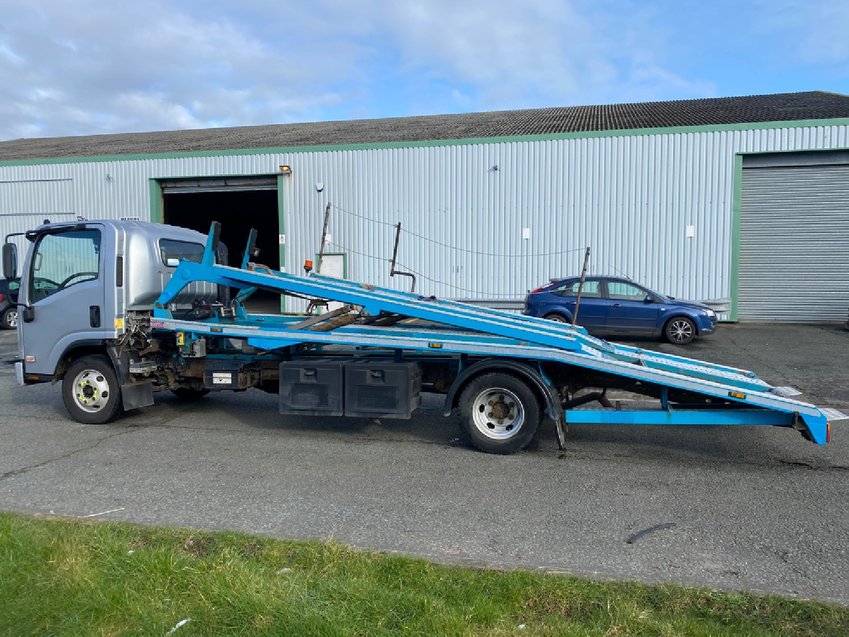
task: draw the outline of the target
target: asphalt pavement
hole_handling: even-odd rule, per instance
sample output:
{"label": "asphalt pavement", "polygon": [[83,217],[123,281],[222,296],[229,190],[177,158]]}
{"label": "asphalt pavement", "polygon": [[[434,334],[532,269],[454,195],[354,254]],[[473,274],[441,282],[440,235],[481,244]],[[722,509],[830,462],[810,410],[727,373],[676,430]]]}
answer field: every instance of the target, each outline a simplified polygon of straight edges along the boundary
{"label": "asphalt pavement", "polygon": [[[456,418],[441,418],[441,398],[427,395],[420,410],[409,421],[290,417],[277,415],[276,396],[255,391],[213,394],[196,403],[183,403],[169,394],[157,395],[157,404],[108,425],[80,425],[66,417],[58,385],[16,386],[12,365],[0,364],[0,510],[210,529],[232,529],[282,538],[331,538],[358,547],[416,555],[447,562],[552,571],[606,578],[680,582],[725,589],[777,593],[849,604],[849,420],[835,424],[831,445],[817,447],[792,430],[768,427],[688,428],[571,426],[567,450],[558,450],[552,425],[543,426],[529,450],[507,458],[476,452],[460,438]],[[682,348],[646,341],[638,345],[752,369],[773,385],[796,385],[805,392],[804,400],[849,412],[849,333],[837,327],[762,325],[721,325],[716,335]],[[14,332],[0,332],[0,359],[15,354]]]}

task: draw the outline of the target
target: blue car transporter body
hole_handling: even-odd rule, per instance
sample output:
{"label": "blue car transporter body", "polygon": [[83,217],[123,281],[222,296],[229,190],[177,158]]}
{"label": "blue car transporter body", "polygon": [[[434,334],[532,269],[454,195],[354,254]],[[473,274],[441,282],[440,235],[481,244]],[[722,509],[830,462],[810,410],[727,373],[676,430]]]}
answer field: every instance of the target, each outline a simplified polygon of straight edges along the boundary
{"label": "blue car transporter body", "polygon": [[[240,365],[280,366],[280,391],[284,393],[283,366],[298,365],[302,374],[310,361],[383,360],[419,367],[426,383],[445,394],[445,416],[459,406],[466,430],[481,450],[506,454],[526,446],[531,437],[517,438],[522,425],[532,433],[544,413],[555,421],[561,447],[565,440],[565,424],[698,425],[767,425],[796,428],[805,438],[822,445],[830,438],[830,421],[846,418],[842,413],[795,400],[798,391],[770,386],[753,372],[613,343],[590,336],[583,328],[446,300],[317,275],[296,276],[249,262],[257,234],[252,230],[241,268],[215,264],[219,227],[213,223],[201,262],[182,261],[155,304],[150,326],[153,332],[173,333],[181,353],[206,358],[205,364],[229,370],[218,377],[223,389],[229,387],[234,374],[247,373]],[[250,314],[243,302],[258,289],[344,304],[341,308],[311,317]],[[192,282],[208,282],[240,290],[232,301],[199,318],[175,316],[168,307],[181,291]],[[647,405],[637,400],[635,409],[624,409],[606,399],[607,388],[623,389],[646,397]],[[235,339],[248,347],[236,352],[221,344]],[[427,370],[452,365],[453,372],[446,377]],[[206,371],[207,388],[214,387],[214,372]],[[537,396],[538,407],[528,404],[525,396]],[[418,403],[406,407],[407,413]]]}

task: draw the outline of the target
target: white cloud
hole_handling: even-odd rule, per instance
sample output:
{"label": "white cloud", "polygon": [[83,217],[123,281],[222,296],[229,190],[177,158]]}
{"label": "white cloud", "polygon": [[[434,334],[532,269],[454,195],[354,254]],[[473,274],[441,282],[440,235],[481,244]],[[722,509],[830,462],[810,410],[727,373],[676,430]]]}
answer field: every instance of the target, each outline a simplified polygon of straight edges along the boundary
{"label": "white cloud", "polygon": [[458,2],[451,0],[422,0],[399,3],[388,0],[373,0],[369,5],[385,38],[399,50],[405,73],[449,84],[446,96],[473,91],[477,108],[484,109],[621,101],[627,101],[636,95],[650,99],[697,97],[713,91],[712,83],[687,80],[664,65],[669,36],[655,26],[659,16],[641,3],[569,0],[527,0],[521,3],[504,0]]}
{"label": "white cloud", "polygon": [[[703,26],[693,20],[688,4],[670,0],[646,3],[635,0],[358,0],[320,0],[288,2],[201,0],[151,0],[144,2],[85,0],[4,0],[0,37],[0,138],[220,126],[542,106],[688,98],[714,95],[723,79],[692,60],[710,58],[712,52],[695,46],[727,48],[728,41],[693,37]],[[849,54],[849,5],[843,0],[816,0],[810,3],[776,0],[767,4],[741,3],[757,17],[757,29],[785,34],[808,56],[845,67]],[[727,1],[699,10],[733,17],[737,4]],[[723,22],[711,27],[723,33]]]}
{"label": "white cloud", "polygon": [[43,0],[37,3],[13,0],[4,4],[4,19],[0,29],[0,81],[5,99],[0,103],[0,139],[26,135],[54,135],[143,130],[293,121],[308,118],[339,98],[332,86],[344,80],[353,60],[330,61],[333,55],[316,51],[313,69],[293,58],[285,44],[287,32],[267,41],[253,33],[254,24],[240,24],[235,18],[208,12],[200,2],[184,11],[164,0],[141,3],[64,2],[57,0]]}

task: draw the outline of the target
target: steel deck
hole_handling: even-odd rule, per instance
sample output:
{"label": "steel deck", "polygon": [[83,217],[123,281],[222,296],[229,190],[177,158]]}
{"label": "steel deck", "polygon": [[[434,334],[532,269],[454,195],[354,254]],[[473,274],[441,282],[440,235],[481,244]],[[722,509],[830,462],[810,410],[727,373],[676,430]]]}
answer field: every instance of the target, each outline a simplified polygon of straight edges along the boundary
{"label": "steel deck", "polygon": [[[828,440],[829,421],[847,417],[839,412],[822,410],[810,404],[792,399],[788,388],[774,388],[749,371],[617,344],[591,336],[582,328],[517,314],[385,288],[317,275],[298,276],[253,265],[245,258],[241,269],[213,263],[217,231],[211,230],[202,262],[183,261],[155,304],[152,328],[201,335],[240,338],[256,349],[267,352],[302,344],[329,345],[506,358],[562,363],[659,386],[664,395],[668,389],[685,390],[740,406],[733,409],[678,410],[662,399],[662,409],[645,411],[567,410],[563,418],[570,423],[780,425],[806,429],[814,443],[823,444]],[[240,289],[233,303],[234,317],[185,320],[173,317],[169,304],[185,286],[198,280]],[[256,289],[339,302],[352,307],[348,312],[341,311],[328,319],[248,314],[243,303]],[[386,319],[403,320],[403,324],[381,326],[374,324]],[[336,327],[339,315],[345,318]]]}

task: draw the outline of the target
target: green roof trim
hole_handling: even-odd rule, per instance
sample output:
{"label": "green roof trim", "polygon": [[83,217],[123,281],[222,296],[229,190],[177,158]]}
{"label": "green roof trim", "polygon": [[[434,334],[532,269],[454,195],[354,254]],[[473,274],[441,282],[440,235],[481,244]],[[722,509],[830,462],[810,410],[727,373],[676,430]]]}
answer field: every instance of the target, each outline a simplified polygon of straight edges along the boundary
{"label": "green roof trim", "polygon": [[646,128],[542,134],[412,141],[316,145],[285,147],[266,147],[222,150],[184,151],[158,153],[105,155],[101,156],[49,158],[41,159],[0,161],[0,167],[51,165],[163,159],[282,154],[290,154],[359,150],[435,147],[523,142],[550,141],[615,137],[628,137],[654,135],[723,132],[833,126],[849,126],[849,118],[818,119],[671,127],[665,128]]}

